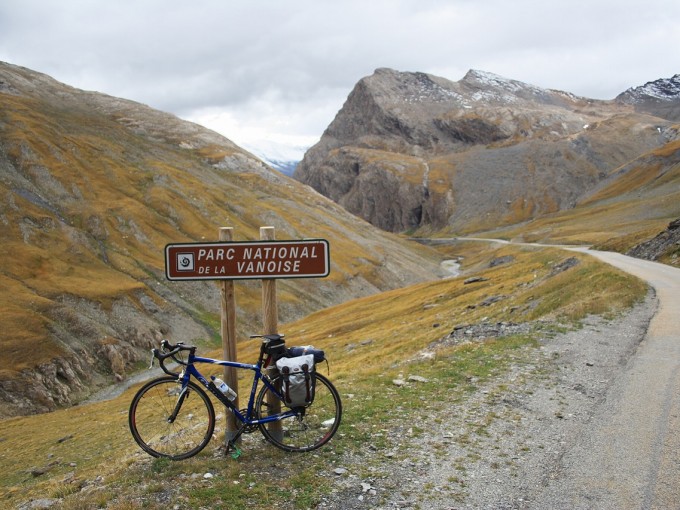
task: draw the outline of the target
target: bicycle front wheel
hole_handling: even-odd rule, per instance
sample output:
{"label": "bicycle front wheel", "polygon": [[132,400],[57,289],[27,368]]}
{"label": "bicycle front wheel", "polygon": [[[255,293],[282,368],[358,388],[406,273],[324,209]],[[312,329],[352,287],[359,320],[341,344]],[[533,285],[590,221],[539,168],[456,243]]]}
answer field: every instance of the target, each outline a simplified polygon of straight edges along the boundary
{"label": "bicycle front wheel", "polygon": [[164,457],[173,460],[186,459],[200,452],[211,439],[215,424],[215,415],[213,406],[207,394],[198,386],[190,381],[185,391],[182,391],[182,384],[174,377],[163,377],[149,382],[140,389],[132,400],[129,411],[129,426],[134,439],[143,450],[155,457]]}
{"label": "bicycle front wheel", "polygon": [[[294,452],[303,452],[313,450],[324,445],[334,436],[340,424],[342,412],[341,400],[336,389],[328,379],[320,374],[316,374],[315,394],[313,403],[309,406],[301,409],[296,415],[270,423],[262,423],[258,425],[265,438],[271,443],[282,450]],[[261,390],[256,401],[257,418],[261,419],[271,415],[267,398],[272,393],[266,385]],[[282,402],[281,406],[283,413],[288,410]]]}

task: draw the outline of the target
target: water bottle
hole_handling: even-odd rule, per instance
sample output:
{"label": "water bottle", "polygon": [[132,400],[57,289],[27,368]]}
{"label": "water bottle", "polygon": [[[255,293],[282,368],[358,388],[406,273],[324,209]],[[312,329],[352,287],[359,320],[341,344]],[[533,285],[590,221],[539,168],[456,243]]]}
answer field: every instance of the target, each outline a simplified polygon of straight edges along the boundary
{"label": "water bottle", "polygon": [[223,380],[215,376],[211,376],[211,378],[216,387],[231,401],[235,399],[237,395]]}

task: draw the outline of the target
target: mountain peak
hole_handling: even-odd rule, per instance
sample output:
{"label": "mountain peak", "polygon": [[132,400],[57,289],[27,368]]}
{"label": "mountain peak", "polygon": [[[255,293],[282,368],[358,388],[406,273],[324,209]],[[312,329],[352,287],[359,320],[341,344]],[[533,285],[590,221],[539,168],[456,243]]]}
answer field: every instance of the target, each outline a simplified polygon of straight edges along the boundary
{"label": "mountain peak", "polygon": [[643,85],[630,88],[615,98],[615,102],[631,105],[638,111],[650,113],[664,119],[675,121],[680,121],[680,74],[676,74],[672,78],[660,79],[648,82]]}
{"label": "mountain peak", "polygon": [[667,101],[680,101],[680,74],[676,74],[671,78],[652,81],[640,86],[630,88],[618,96],[617,100],[630,104],[635,104],[646,100]]}
{"label": "mountain peak", "polygon": [[[603,180],[612,169],[667,141],[663,132],[668,123],[658,119],[649,127],[648,118],[611,101],[591,100],[558,90],[542,88],[481,70],[471,68],[459,82],[421,72],[403,72],[381,68],[357,84],[319,142],[306,153],[293,176],[357,215],[386,230],[400,232],[422,228],[441,228],[473,231],[521,221],[572,207],[582,194]],[[640,125],[633,135],[630,123]]]}
{"label": "mountain peak", "polygon": [[509,79],[497,74],[481,70],[470,69],[466,74],[461,81],[466,84],[507,87],[512,86],[518,86],[516,84],[525,85],[518,81]]}
{"label": "mountain peak", "polygon": [[514,79],[507,78],[497,74],[480,70],[470,69],[458,84],[474,91],[473,97],[476,101],[485,100],[492,103],[513,104],[523,101],[529,101],[547,104],[562,104],[564,100],[573,100],[577,98],[570,93],[554,90],[546,89]]}

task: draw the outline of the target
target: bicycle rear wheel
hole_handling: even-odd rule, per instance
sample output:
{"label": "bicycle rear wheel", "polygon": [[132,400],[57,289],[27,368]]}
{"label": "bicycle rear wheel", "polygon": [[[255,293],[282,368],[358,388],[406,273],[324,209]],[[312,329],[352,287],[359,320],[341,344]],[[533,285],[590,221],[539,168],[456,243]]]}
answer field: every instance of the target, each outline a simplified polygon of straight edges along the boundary
{"label": "bicycle rear wheel", "polygon": [[[280,432],[276,427],[272,428],[271,423],[259,424],[260,431],[269,442],[282,450],[294,452],[303,452],[313,450],[324,445],[334,436],[340,424],[342,412],[341,400],[337,391],[330,381],[320,374],[316,374],[316,381],[314,401],[310,406],[303,408],[294,416],[274,422],[282,425]],[[259,393],[256,402],[256,412],[259,420],[270,415],[266,397],[272,392],[265,385]],[[282,402],[281,407],[283,412],[288,410]]]}
{"label": "bicycle rear wheel", "polygon": [[[163,377],[149,382],[140,389],[132,400],[129,411],[129,426],[134,439],[143,450],[155,457],[163,457],[175,460],[186,459],[200,452],[211,439],[215,424],[215,415],[213,406],[207,394],[198,386],[190,381],[184,393],[181,384],[174,377]],[[176,412],[174,420],[170,417]]]}

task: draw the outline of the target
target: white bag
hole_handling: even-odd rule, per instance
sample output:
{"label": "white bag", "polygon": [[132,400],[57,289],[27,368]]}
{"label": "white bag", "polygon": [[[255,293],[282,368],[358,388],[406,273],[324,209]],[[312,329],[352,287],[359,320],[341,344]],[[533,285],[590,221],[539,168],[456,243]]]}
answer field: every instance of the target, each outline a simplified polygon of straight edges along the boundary
{"label": "white bag", "polygon": [[276,365],[281,375],[282,385],[281,389],[284,399],[284,403],[291,408],[308,406],[313,402],[315,386],[315,377],[314,356],[310,354],[291,358],[281,358],[276,361]]}

